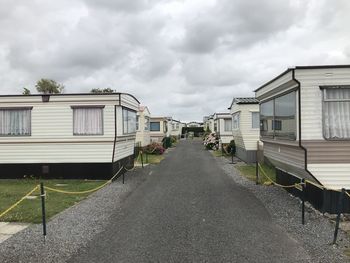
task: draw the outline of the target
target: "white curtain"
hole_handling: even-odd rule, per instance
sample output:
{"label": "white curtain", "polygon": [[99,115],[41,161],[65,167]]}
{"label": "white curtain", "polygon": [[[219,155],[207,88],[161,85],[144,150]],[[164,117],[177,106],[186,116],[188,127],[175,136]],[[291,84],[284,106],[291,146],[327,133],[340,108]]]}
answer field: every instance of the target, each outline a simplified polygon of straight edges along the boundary
{"label": "white curtain", "polygon": [[224,131],[225,131],[227,132],[232,131],[232,119],[224,119]]}
{"label": "white curtain", "polygon": [[5,110],[0,110],[0,134],[3,135],[30,135],[31,133],[31,110],[29,109],[3,109]]}
{"label": "white curtain", "polygon": [[101,108],[74,108],[73,111],[73,126],[74,134],[79,135],[102,135],[103,133],[103,109]]}
{"label": "white curtain", "polygon": [[350,139],[350,88],[328,88],[324,90],[324,134],[327,139]]}

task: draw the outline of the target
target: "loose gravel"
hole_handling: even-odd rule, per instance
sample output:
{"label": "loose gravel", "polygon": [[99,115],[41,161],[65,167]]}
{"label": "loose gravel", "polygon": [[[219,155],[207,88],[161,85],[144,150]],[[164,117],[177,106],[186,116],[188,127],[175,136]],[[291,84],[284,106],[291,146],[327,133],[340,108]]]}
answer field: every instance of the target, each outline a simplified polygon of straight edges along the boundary
{"label": "loose gravel", "polygon": [[47,226],[47,237],[45,243],[43,239],[42,230],[42,225],[33,225],[0,244],[0,262],[61,262],[65,262],[82,247],[83,247],[98,233],[102,232],[104,227],[110,220],[111,214],[118,210],[121,202],[125,198],[146,179],[151,167],[147,167],[144,169],[138,169],[127,173],[124,186],[120,178],[97,192],[94,193],[77,205],[69,208],[50,220]]}
{"label": "loose gravel", "polygon": [[263,203],[270,213],[275,222],[283,228],[293,238],[302,243],[304,248],[309,254],[314,262],[350,262],[349,258],[344,255],[344,250],[350,246],[350,239],[344,231],[339,231],[337,245],[332,245],[333,236],[335,225],[330,220],[314,209],[309,204],[305,211],[305,225],[301,225],[301,203],[300,199],[293,196],[283,189],[275,186],[256,185],[254,182],[242,176],[235,166],[230,163],[231,160],[224,157],[214,157],[215,159],[226,173],[233,178],[234,181],[250,190]]}

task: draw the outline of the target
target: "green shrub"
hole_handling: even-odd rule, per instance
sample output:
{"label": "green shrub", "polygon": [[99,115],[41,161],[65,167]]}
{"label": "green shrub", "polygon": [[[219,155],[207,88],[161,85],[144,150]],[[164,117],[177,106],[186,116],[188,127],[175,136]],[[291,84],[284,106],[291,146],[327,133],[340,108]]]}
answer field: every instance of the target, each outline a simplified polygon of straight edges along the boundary
{"label": "green shrub", "polygon": [[227,152],[231,154],[235,154],[236,152],[236,148],[235,141],[233,140],[231,140],[229,144],[228,144],[226,148]]}

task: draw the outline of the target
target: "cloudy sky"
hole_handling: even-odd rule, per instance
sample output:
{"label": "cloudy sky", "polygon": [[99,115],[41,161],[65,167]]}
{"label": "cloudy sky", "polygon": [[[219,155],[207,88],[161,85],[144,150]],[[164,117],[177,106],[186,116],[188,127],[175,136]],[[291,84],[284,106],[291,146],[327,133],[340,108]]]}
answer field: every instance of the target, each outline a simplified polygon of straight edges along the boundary
{"label": "cloudy sky", "polygon": [[253,90],[289,67],[297,65],[350,64],[350,0],[264,0],[76,0],[49,1],[45,0],[0,0],[0,94],[21,93],[24,86],[34,91],[35,82],[41,78],[51,78],[66,86],[65,92],[87,92],[93,88],[110,87],[118,91],[132,93],[145,105],[149,106],[151,114],[171,116],[184,121],[202,120],[203,115],[226,110],[234,96],[254,96]]}

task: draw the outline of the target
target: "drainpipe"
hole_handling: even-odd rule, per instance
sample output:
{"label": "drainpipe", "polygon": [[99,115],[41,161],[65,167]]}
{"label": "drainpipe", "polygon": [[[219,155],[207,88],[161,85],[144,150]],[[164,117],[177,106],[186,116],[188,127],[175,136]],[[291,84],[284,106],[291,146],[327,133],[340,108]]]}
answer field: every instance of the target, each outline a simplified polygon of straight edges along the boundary
{"label": "drainpipe", "polygon": [[308,156],[307,149],[302,145],[301,128],[301,85],[299,81],[295,78],[295,69],[292,69],[292,79],[297,83],[298,97],[298,132],[299,142],[299,146],[304,152],[304,168],[307,173],[318,183],[322,185],[322,183],[308,170],[307,166],[308,160]]}

